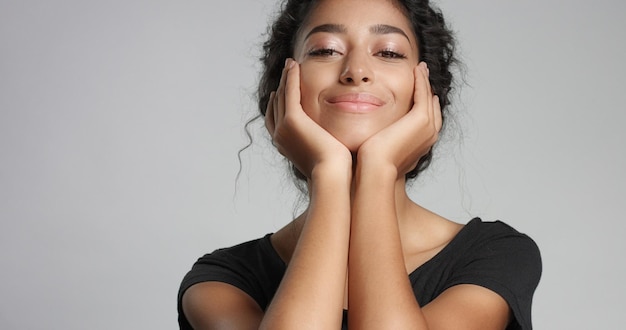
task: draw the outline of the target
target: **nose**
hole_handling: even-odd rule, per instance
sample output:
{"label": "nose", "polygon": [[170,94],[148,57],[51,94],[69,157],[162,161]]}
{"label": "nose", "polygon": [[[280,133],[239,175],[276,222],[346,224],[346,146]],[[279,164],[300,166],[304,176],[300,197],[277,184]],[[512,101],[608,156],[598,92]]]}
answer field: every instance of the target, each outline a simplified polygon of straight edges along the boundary
{"label": "nose", "polygon": [[368,56],[364,54],[359,54],[354,52],[345,57],[343,70],[340,77],[340,81],[344,84],[359,85],[363,83],[370,83],[373,81],[374,77],[373,71],[371,69]]}

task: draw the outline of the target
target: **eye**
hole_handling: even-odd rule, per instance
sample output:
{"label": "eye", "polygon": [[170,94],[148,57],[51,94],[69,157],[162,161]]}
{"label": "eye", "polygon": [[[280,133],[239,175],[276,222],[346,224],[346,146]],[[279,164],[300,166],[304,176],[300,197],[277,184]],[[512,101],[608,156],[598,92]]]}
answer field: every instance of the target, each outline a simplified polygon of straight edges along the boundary
{"label": "eye", "polygon": [[336,55],[340,54],[338,51],[332,48],[321,48],[317,49],[314,49],[308,52],[308,56],[319,57],[327,57]]}
{"label": "eye", "polygon": [[400,53],[393,50],[388,49],[384,49],[375,54],[384,58],[391,59],[403,59],[407,58],[405,54]]}

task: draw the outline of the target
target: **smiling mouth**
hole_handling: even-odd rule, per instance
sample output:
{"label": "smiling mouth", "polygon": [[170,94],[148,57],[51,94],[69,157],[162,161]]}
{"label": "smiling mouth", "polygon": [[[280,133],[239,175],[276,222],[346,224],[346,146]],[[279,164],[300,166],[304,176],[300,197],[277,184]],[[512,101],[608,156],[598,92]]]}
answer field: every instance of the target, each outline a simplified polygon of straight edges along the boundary
{"label": "smiling mouth", "polygon": [[382,100],[370,94],[364,93],[350,93],[337,96],[327,99],[327,103],[341,111],[353,113],[365,113],[373,111],[379,108],[385,104]]}

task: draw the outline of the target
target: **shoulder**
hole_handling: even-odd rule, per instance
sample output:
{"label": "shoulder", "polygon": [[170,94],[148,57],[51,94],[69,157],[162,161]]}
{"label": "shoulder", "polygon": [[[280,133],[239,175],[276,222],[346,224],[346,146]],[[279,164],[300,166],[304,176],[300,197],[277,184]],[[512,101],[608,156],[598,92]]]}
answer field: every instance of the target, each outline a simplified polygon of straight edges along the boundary
{"label": "shoulder", "polygon": [[497,293],[505,299],[512,310],[516,320],[524,330],[530,327],[530,317],[532,298],[540,280],[542,269],[541,255],[537,244],[527,235],[518,231],[502,221],[485,222],[477,218],[469,222],[457,238],[464,251],[452,279],[449,283],[449,287],[461,284],[475,284],[489,289]]}
{"label": "shoulder", "polygon": [[216,250],[199,258],[184,278],[181,285],[181,293],[194,284],[210,281],[223,282],[237,287],[253,296],[261,305],[265,304],[267,299],[265,287],[279,284],[285,269],[285,265],[270,244],[270,233],[264,237],[246,242],[231,247]]}
{"label": "shoulder", "polygon": [[246,242],[230,247],[216,250],[199,258],[184,278],[179,289],[178,299],[179,321],[182,325],[187,322],[186,315],[187,307],[183,313],[183,301],[190,306],[205,308],[214,302],[227,301],[236,301],[240,299],[246,303],[251,302],[261,310],[265,308],[271,299],[284,273],[285,265],[272,247],[269,238],[269,234],[264,237]]}
{"label": "shoulder", "polygon": [[511,256],[525,257],[532,259],[536,262],[541,263],[540,252],[538,247],[534,240],[527,235],[518,231],[514,228],[502,221],[485,222],[479,218],[475,218],[466,225],[456,238],[470,252],[484,254],[494,254],[492,255],[505,254]]}
{"label": "shoulder", "polygon": [[515,279],[518,283],[521,281],[534,289],[538,283],[542,268],[541,255],[538,247],[534,240],[527,235],[518,231],[502,221],[485,222],[477,217],[467,224],[465,228],[459,233],[455,241],[464,252],[459,263],[459,268],[480,271],[486,278],[493,277],[503,281],[507,279]]}
{"label": "shoulder", "polygon": [[205,329],[226,328],[230,329],[251,328],[257,328],[262,318],[263,312],[256,302],[247,294],[234,286],[220,282],[203,282],[192,286],[184,293],[181,303],[181,309],[179,319],[181,329]]}

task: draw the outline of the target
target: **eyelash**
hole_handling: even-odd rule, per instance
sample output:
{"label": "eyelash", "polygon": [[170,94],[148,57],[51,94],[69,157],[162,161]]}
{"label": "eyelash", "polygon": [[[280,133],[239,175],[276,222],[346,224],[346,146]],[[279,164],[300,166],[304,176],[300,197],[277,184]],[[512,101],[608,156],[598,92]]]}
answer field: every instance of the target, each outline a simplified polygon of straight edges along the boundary
{"label": "eyelash", "polygon": [[[308,52],[308,56],[319,57],[326,57],[335,55],[340,53],[336,49],[332,48],[322,48],[318,49],[314,49]],[[389,49],[383,49],[375,54],[384,58],[389,59],[406,59],[407,57],[406,55]]]}
{"label": "eyelash", "polygon": [[310,56],[317,57],[326,57],[338,54],[339,53],[336,49],[332,48],[322,48],[318,49],[314,49],[308,52],[309,57]]}
{"label": "eyelash", "polygon": [[376,53],[385,58],[392,59],[406,59],[407,57],[406,55],[389,49],[385,49],[380,51],[378,53]]}

